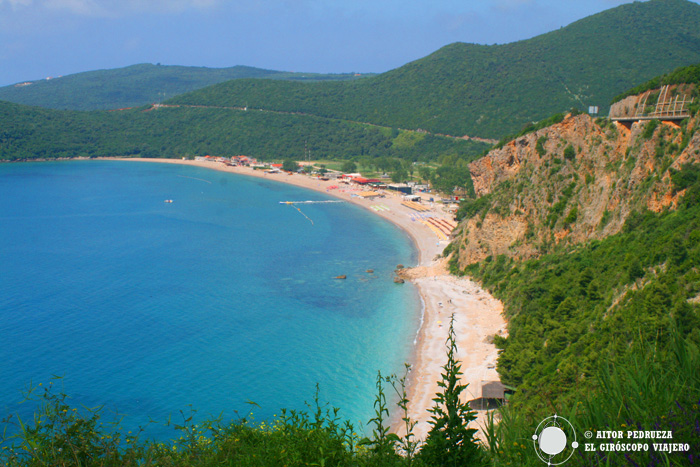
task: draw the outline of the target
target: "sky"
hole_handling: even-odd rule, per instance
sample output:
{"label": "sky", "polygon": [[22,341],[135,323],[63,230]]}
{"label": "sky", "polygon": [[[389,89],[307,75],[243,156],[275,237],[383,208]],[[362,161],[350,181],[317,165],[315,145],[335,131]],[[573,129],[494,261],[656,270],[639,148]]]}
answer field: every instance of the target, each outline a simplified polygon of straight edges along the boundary
{"label": "sky", "polygon": [[629,2],[625,0],[0,0],[0,86],[91,70],[115,68],[141,63],[215,67],[242,65],[285,71],[332,73],[381,73],[425,56],[450,43],[502,44],[525,39],[557,29],[587,16]]}

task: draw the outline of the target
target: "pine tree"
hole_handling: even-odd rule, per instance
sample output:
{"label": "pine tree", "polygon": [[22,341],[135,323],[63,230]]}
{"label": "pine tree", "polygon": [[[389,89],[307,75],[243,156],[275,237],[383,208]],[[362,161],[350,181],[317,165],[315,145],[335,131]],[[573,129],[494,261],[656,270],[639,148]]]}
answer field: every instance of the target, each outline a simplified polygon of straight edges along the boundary
{"label": "pine tree", "polygon": [[457,359],[457,349],[454,328],[454,315],[452,315],[446,344],[447,350],[447,362],[443,368],[442,379],[437,383],[441,389],[433,400],[435,404],[431,410],[432,418],[430,423],[432,427],[422,448],[419,457],[429,466],[477,466],[483,464],[482,453],[474,437],[476,430],[468,427],[469,422],[475,420],[475,412],[469,407],[468,403],[460,401],[460,395],[468,386],[460,383],[461,366]]}

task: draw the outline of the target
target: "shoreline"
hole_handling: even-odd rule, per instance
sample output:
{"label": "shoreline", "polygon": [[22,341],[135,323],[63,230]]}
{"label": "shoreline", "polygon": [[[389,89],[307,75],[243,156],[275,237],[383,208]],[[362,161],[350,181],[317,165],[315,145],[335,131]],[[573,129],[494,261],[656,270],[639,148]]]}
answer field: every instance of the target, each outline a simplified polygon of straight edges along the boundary
{"label": "shoreline", "polygon": [[[417,422],[413,432],[416,440],[424,440],[429,430],[430,415],[428,411],[434,404],[432,400],[439,388],[437,384],[446,360],[446,341],[450,315],[454,313],[459,358],[462,365],[462,384],[470,384],[465,392],[468,400],[480,398],[482,382],[499,380],[495,367],[498,352],[490,338],[495,334],[505,335],[507,331],[501,303],[471,280],[450,275],[447,271],[446,260],[437,258],[448,244],[423,223],[416,221],[416,212],[403,205],[399,194],[385,191],[386,197],[368,201],[355,195],[362,190],[350,185],[338,185],[337,181],[325,181],[299,174],[290,175],[284,172],[272,174],[246,167],[228,166],[217,162],[174,159],[120,158],[98,158],[104,160],[180,164],[266,179],[325,193],[364,208],[385,219],[406,232],[418,251],[418,266],[402,271],[401,277],[415,285],[420,295],[422,308],[419,328],[414,336],[414,346],[410,360],[411,370],[407,379],[408,409],[411,420]],[[390,420],[392,431],[401,436],[405,434],[399,407],[393,407]],[[477,411],[476,428],[480,429],[486,421],[486,411]],[[437,203],[427,213],[447,219]],[[483,439],[479,430],[477,436]],[[382,209],[372,208],[381,205]]]}

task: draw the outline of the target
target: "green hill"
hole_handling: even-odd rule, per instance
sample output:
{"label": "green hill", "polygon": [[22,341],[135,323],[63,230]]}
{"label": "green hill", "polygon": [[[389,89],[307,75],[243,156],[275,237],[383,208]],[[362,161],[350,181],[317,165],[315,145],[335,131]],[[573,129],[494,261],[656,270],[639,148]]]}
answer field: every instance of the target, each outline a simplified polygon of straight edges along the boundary
{"label": "green hill", "polygon": [[245,67],[216,69],[143,64],[112,70],[101,70],[0,88],[0,100],[59,109],[87,110],[123,108],[165,101],[175,104],[234,106],[308,114],[327,118],[368,123],[394,128],[423,129],[433,133],[497,138],[515,133],[526,124],[575,107],[584,110],[594,104],[604,114],[613,98],[633,86],[679,67],[700,61],[700,5],[686,0],[651,0],[626,4],[580,20],[558,30],[519,42],[492,46],[458,43],[448,45],[428,56],[383,74],[361,79],[352,74],[330,75],[288,73]]}
{"label": "green hill", "polygon": [[[457,216],[462,219],[446,254],[451,254],[452,271],[477,280],[503,302],[508,324],[508,337],[493,337],[499,349],[498,370],[504,383],[516,389],[501,415],[503,421],[491,442],[494,465],[542,466],[540,459],[519,449],[519,443],[532,435],[533,427],[554,413],[567,417],[579,434],[610,429],[666,429],[689,446],[684,454],[665,457],[658,452],[605,452],[601,449],[579,450],[566,465],[690,465],[698,450],[700,381],[697,370],[700,341],[700,276],[696,265],[700,259],[700,109],[691,105],[688,119],[673,123],[656,120],[635,122],[629,128],[604,118],[593,119],[587,115],[570,115],[547,126],[535,125],[532,131],[496,148],[469,166],[477,198],[463,201]],[[700,79],[697,65],[680,68],[633,89],[637,92],[656,90],[663,84],[673,84],[698,102]]]}
{"label": "green hill", "polygon": [[440,137],[428,134],[311,116],[220,108],[191,108],[145,107],[116,111],[65,111],[32,107],[0,101],[0,160],[18,160],[46,158],[131,156],[177,158],[208,154],[222,156],[244,154],[266,160],[290,157],[300,159],[309,153],[315,158],[343,158],[366,157],[370,158],[393,157],[415,160],[435,160],[439,156],[452,156],[471,161],[489,146],[483,143]]}
{"label": "green hill", "polygon": [[284,72],[241,66],[226,68],[217,68],[155,65],[151,64],[140,64],[122,68],[84,72],[57,78],[26,82],[11,86],[0,87],[0,100],[23,104],[57,109],[88,110],[113,109],[144,105],[165,100],[174,96],[228,80],[247,78],[259,78],[306,81],[345,80],[356,79],[355,74],[324,74]]}
{"label": "green hill", "polygon": [[525,124],[574,107],[587,110],[589,105],[598,105],[603,114],[613,97],[633,86],[680,66],[700,62],[700,5],[686,0],[651,0],[623,5],[583,19],[558,30],[525,41],[493,46],[458,43],[451,44],[426,57],[372,78],[342,83],[310,83],[239,80],[224,83],[172,99],[174,103],[217,105],[235,105],[304,113],[402,128],[423,129],[436,133],[496,138],[516,132]]}
{"label": "green hill", "polygon": [[[579,115],[550,119],[555,124],[536,127],[469,166],[479,198],[464,200],[458,214],[463,218],[445,255],[452,251],[454,272],[469,274],[503,301],[509,335],[491,337],[501,350],[497,371],[516,392],[497,415],[498,425],[487,426],[482,463],[456,464],[537,467],[545,463],[572,466],[696,465],[700,444],[700,207],[700,111],[696,105],[688,118],[678,123],[638,122],[628,128],[605,119]],[[285,412],[270,424],[246,418],[228,424],[217,419],[193,426],[190,418],[175,427],[177,439],[158,444],[100,421],[100,409],[72,408],[65,395],[34,388],[35,396],[44,402],[16,437],[0,435],[0,462],[12,466],[57,465],[268,465],[401,466],[448,465],[442,462],[396,455],[397,439],[386,435],[387,403],[379,374],[373,433],[370,440],[359,440],[350,423],[343,424],[338,411],[319,404],[317,396],[307,412]],[[40,109],[0,102],[0,157],[135,154],[173,156],[209,148],[246,147],[268,151],[299,148],[299,139],[337,149],[364,148],[383,155],[408,134],[400,130],[312,116],[212,108],[142,108],[119,112],[75,112]],[[578,442],[543,461],[533,437],[554,414],[567,419]],[[683,83],[696,99],[700,82],[697,64],[663,75],[636,89],[654,89],[653,83]],[[415,132],[413,150],[447,153],[467,143]],[[400,438],[403,454],[415,439]],[[467,251],[481,251],[484,255],[465,257]],[[397,395],[406,397],[400,384]]]}

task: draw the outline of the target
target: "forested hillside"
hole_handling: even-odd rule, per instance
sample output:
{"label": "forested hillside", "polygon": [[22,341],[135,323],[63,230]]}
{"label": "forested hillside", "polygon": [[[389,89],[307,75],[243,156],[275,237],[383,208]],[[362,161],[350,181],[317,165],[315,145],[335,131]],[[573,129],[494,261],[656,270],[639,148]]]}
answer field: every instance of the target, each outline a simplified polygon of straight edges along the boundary
{"label": "forested hillside", "polygon": [[174,158],[202,155],[229,156],[243,154],[264,160],[290,158],[301,160],[309,157],[333,159],[396,157],[407,160],[436,160],[439,156],[472,161],[489,146],[483,143],[435,136],[428,134],[309,116],[215,108],[188,108],[146,107],[115,112],[99,111],[88,112],[51,110],[0,102],[0,160],[28,160],[42,158],[138,156]]}
{"label": "forested hillside", "polygon": [[629,88],[675,68],[700,61],[700,5],[686,0],[652,0],[627,4],[583,19],[563,28],[528,40],[502,45],[451,44],[424,58],[370,79],[340,83],[306,83],[240,80],[224,83],[172,99],[172,103],[243,106],[303,113],[410,129],[423,129],[436,133],[497,138],[517,132],[523,125],[574,107],[585,110],[591,105],[599,106],[601,114],[605,114],[612,99]]}
{"label": "forested hillside", "polygon": [[[611,99],[632,86],[680,66],[700,62],[700,5],[686,0],[651,0],[628,4],[588,17],[563,28],[528,40],[502,45],[451,44],[424,58],[378,76],[358,79],[353,75],[291,74],[245,67],[218,69],[150,65],[146,64],[118,69],[83,73],[21,86],[0,88],[0,98],[47,107],[76,109],[121,108],[163,101],[175,95],[167,103],[221,107],[243,107],[300,114],[326,119],[323,127],[342,125],[353,127],[358,122],[390,128],[425,130],[431,133],[496,138],[515,133],[530,122],[573,108],[587,110],[589,105],[597,105],[604,114]],[[248,118],[242,127],[234,131],[237,144],[230,150],[280,154],[278,141],[288,141],[268,129],[253,127],[253,119]],[[369,141],[363,146],[351,142],[349,150],[336,149],[333,142],[324,142],[323,133],[312,137],[310,127],[304,127],[305,139],[315,139],[317,151],[344,157],[377,153],[376,147],[387,143]],[[186,151],[178,144],[177,154],[205,151],[222,152],[225,147],[212,143],[222,137],[197,136],[197,144],[188,141]],[[141,152],[173,147],[150,140],[152,134],[137,144]],[[244,143],[239,134],[253,131],[271,137],[267,141]],[[71,117],[70,119],[108,121],[107,117]],[[292,117],[284,117],[285,125],[299,126]],[[293,143],[289,152],[301,152],[301,145]],[[180,94],[217,82],[221,83],[185,94]],[[378,152],[388,155],[386,146]],[[154,123],[144,119],[147,127]]]}
{"label": "forested hillside", "polygon": [[[628,128],[603,118],[595,120],[586,115],[570,116],[550,126],[538,128],[503,145],[469,166],[478,197],[462,203],[457,236],[447,251],[454,273],[472,275],[504,302],[509,334],[507,338],[494,337],[502,351],[497,366],[503,382],[515,388],[498,440],[504,448],[495,458],[504,465],[537,465],[538,459],[531,459],[509,446],[530,435],[533,425],[554,413],[569,417],[581,434],[587,430],[622,429],[672,429],[675,442],[689,443],[690,452],[698,453],[700,377],[689,361],[697,362],[700,343],[700,168],[700,105],[690,106],[691,117],[679,122],[641,121]],[[652,452],[639,454],[578,453],[573,465],[667,465],[660,454]],[[689,67],[653,81],[661,84],[675,76],[686,76],[679,88],[698,97],[697,67]],[[677,454],[670,465],[687,465],[694,454]]]}
{"label": "forested hillside", "polygon": [[340,80],[349,80],[359,78],[354,74],[325,74],[284,72],[243,66],[237,66],[226,68],[216,68],[140,64],[122,68],[92,71],[35,81],[30,81],[10,86],[0,87],[0,100],[55,109],[88,110],[104,110],[145,105],[162,101],[177,95],[229,80],[247,78],[309,81]]}
{"label": "forested hillside", "polygon": [[[676,84],[675,90],[695,99],[685,119],[671,121],[647,120],[626,125],[577,113],[555,115],[508,140],[468,166],[475,194],[460,205],[460,223],[447,251],[453,273],[471,275],[503,301],[509,336],[491,336],[502,351],[497,366],[503,380],[515,393],[486,430],[487,444],[477,448],[465,423],[472,414],[460,403],[455,350],[449,340],[447,364],[436,400],[452,410],[434,409],[436,433],[428,449],[420,449],[410,435],[400,439],[387,432],[387,391],[396,390],[401,410],[408,404],[404,380],[378,378],[372,434],[361,441],[350,423],[343,424],[338,411],[319,404],[317,397],[306,412],[285,412],[270,425],[245,418],[223,426],[218,419],[193,426],[188,418],[174,427],[182,435],[171,443],[152,443],[100,421],[100,409],[74,408],[64,394],[33,388],[44,404],[16,437],[0,438],[11,447],[0,454],[4,463],[16,466],[93,464],[112,465],[311,465],[358,466],[396,465],[587,466],[695,466],[700,448],[700,118],[700,78],[694,65],[651,80],[633,92],[654,91],[659,84]],[[199,153],[264,155],[301,153],[305,146],[329,155],[364,154],[375,158],[396,154],[409,158],[451,155],[464,164],[477,145],[423,133],[305,115],[221,108],[147,107],[119,112],[61,112],[0,102],[0,159],[110,155],[187,156]],[[573,436],[564,443],[564,456],[538,457],[535,427],[556,414],[572,423]],[[629,438],[628,432],[671,433],[671,439]],[[469,450],[470,461],[455,456]]]}

